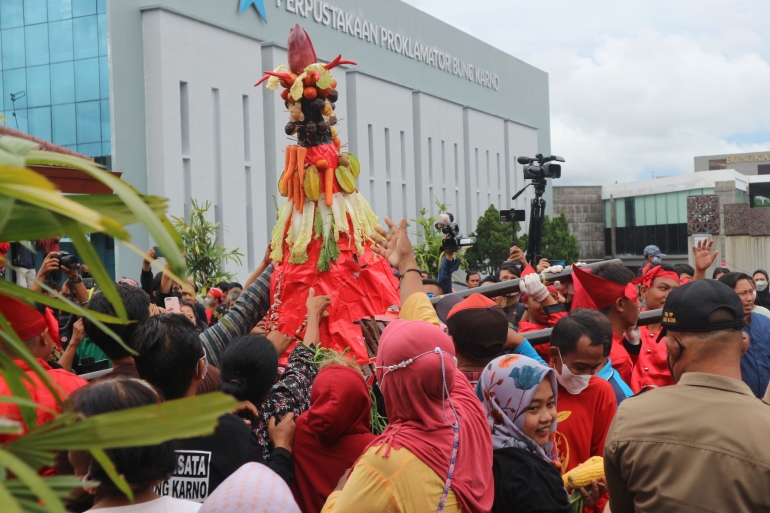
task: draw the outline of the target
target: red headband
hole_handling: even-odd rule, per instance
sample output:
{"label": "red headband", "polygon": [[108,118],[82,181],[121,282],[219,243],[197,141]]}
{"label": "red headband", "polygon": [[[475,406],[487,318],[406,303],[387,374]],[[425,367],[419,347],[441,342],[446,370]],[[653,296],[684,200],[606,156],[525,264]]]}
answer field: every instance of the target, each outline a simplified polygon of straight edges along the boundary
{"label": "red headband", "polygon": [[609,306],[619,299],[624,297],[634,302],[638,301],[638,293],[636,285],[632,282],[624,286],[589,273],[581,269],[577,266],[573,266],[573,282],[575,290],[571,309],[586,308],[594,310],[599,310]]}
{"label": "red headband", "polygon": [[633,283],[637,284],[641,283],[645,288],[650,288],[656,278],[662,278],[674,280],[677,284],[681,284],[679,276],[676,272],[666,270],[659,266],[657,266],[649,271],[641,277],[637,278]]}

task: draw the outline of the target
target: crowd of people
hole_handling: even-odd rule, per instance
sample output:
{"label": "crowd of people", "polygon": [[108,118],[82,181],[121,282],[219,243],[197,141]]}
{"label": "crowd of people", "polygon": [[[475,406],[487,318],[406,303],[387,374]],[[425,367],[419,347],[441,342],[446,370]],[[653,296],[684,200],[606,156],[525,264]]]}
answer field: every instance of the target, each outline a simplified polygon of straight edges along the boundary
{"label": "crowd of people", "polygon": [[[389,323],[379,340],[376,362],[363,367],[341,355],[319,359],[320,325],[332,299],[310,290],[306,304],[306,331],[300,339],[265,329],[273,267],[268,255],[245,283],[220,283],[201,297],[192,280],[182,287],[163,273],[153,274],[150,263],[157,255],[149,249],[138,280],[121,277],[115,287],[132,324],[101,324],[0,296],[0,312],[54,381],[67,408],[84,417],[218,391],[234,396],[240,406],[221,417],[213,434],[146,447],[106,450],[116,469],[132,487],[135,504],[109,479],[109,471],[87,451],[71,451],[45,472],[80,477],[89,484],[67,498],[69,511],[216,512],[244,511],[293,512],[557,512],[770,511],[770,448],[763,442],[770,423],[770,404],[764,401],[770,379],[770,295],[767,272],[725,272],[715,280],[704,275],[717,256],[709,241],[693,247],[695,267],[667,265],[657,247],[645,249],[647,261],[638,274],[619,264],[573,265],[571,278],[548,285],[542,276],[565,271],[543,260],[533,269],[516,246],[493,277],[467,272],[466,286],[482,292],[487,284],[519,279],[518,290],[491,299],[477,292],[463,299],[448,294],[460,259],[446,253],[435,281],[418,268],[403,219],[399,225],[386,218],[388,229],[379,227],[375,252],[390,263],[400,282],[399,318]],[[59,288],[68,297],[96,313],[115,315],[115,308],[97,288],[85,285],[83,266],[66,267],[53,247],[30,283],[32,289],[59,270],[66,279]],[[24,384],[37,404],[37,425],[49,423],[63,407],[24,361],[15,362],[31,379]],[[604,456],[604,472],[573,488],[563,475],[596,456]],[[22,420],[16,405],[0,401],[0,418]],[[549,341],[531,344],[526,334],[552,327]],[[640,312],[663,309],[653,323],[640,326]],[[374,429],[375,417],[386,417],[385,430]],[[106,325],[135,355],[104,332]],[[7,383],[0,378],[0,395],[12,395]],[[0,442],[9,442],[19,435],[2,434]],[[287,365],[279,366],[279,357],[288,353]]]}

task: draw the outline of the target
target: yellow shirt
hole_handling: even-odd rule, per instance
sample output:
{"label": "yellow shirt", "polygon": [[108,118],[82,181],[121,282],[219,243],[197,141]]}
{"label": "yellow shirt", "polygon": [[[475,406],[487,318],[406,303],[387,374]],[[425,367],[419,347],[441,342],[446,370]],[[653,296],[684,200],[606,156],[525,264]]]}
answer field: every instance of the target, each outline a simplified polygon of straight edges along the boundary
{"label": "yellow shirt", "polygon": [[401,308],[399,318],[406,320],[418,320],[428,322],[440,327],[439,319],[427,295],[423,293],[414,293],[407,298]]}
{"label": "yellow shirt", "polygon": [[[446,482],[407,448],[392,449],[387,459],[382,457],[383,448],[379,455],[375,454],[377,447],[371,447],[361,458],[355,466],[343,490],[334,492],[329,496],[322,512],[354,512],[358,513],[377,512],[425,512],[436,511]],[[402,305],[399,317],[406,320],[421,320],[440,326],[439,320],[431,303],[425,293],[414,293]],[[450,489],[444,508],[445,513],[458,513],[462,511],[454,491]]]}
{"label": "yellow shirt", "polygon": [[[385,447],[381,450],[379,455],[375,454],[377,447],[371,447],[361,458],[355,466],[343,490],[334,492],[329,496],[322,512],[354,512],[358,513],[399,512],[407,513],[436,511],[446,482],[407,448],[392,449],[387,459],[382,457]],[[443,512],[448,513],[461,513],[461,509],[454,491],[450,489]]]}

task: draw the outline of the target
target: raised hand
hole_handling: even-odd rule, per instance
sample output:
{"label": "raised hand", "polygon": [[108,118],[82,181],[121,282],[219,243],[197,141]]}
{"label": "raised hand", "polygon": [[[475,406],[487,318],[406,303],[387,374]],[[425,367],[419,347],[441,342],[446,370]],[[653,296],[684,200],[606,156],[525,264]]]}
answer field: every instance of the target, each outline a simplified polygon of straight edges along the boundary
{"label": "raised hand", "polygon": [[517,261],[522,263],[522,265],[526,266],[527,262],[524,254],[522,250],[516,246],[510,248],[508,261]]}
{"label": "raised hand", "polygon": [[715,241],[713,239],[709,240],[700,240],[693,247],[693,251],[696,271],[705,271],[712,265],[719,253],[718,250],[713,253],[710,252]]}
{"label": "raised hand", "polygon": [[387,259],[391,266],[396,268],[402,273],[409,267],[416,267],[414,255],[411,243],[408,237],[405,218],[401,220],[398,226],[389,217],[385,217],[385,222],[390,230],[390,232],[378,224],[375,228],[380,237],[374,241],[380,246],[372,246],[372,250],[377,254]]}

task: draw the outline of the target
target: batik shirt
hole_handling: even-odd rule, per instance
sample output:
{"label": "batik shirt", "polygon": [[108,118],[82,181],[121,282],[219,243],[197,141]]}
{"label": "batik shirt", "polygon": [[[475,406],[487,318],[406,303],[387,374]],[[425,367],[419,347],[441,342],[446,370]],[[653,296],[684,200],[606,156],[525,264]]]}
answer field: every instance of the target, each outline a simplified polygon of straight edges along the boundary
{"label": "batik shirt", "polygon": [[267,459],[272,449],[272,444],[269,439],[267,429],[270,418],[275,417],[276,425],[288,413],[294,413],[295,418],[310,408],[310,398],[311,388],[317,372],[317,367],[312,362],[315,356],[313,350],[302,344],[297,344],[290,354],[288,364],[279,381],[274,385],[268,398],[258,407],[259,413],[259,420],[252,427],[262,448],[264,458]]}

